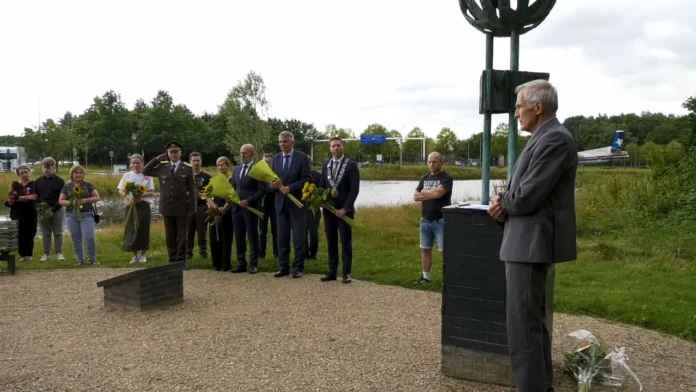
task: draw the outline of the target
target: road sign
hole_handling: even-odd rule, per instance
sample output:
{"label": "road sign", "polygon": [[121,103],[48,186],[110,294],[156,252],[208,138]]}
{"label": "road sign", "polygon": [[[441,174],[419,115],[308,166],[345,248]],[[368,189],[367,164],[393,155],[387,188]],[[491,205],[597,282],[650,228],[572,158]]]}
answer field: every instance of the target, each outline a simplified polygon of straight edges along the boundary
{"label": "road sign", "polygon": [[109,155],[112,159],[114,155],[114,152],[113,151],[109,151]]}
{"label": "road sign", "polygon": [[372,140],[373,144],[385,144],[386,142],[386,135],[373,135]]}
{"label": "road sign", "polygon": [[363,144],[373,144],[373,136],[371,135],[362,135],[360,138],[360,143]]}

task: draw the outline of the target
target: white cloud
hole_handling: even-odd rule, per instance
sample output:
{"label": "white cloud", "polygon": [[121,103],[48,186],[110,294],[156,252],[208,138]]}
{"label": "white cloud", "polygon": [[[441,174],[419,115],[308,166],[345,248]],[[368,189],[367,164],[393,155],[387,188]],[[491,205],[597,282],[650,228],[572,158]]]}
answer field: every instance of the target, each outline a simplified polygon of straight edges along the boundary
{"label": "white cloud", "polygon": [[[357,0],[346,2],[312,0],[282,1],[122,1],[109,3],[89,1],[6,2],[0,8],[0,134],[20,134],[23,128],[38,125],[37,98],[40,94],[42,119],[60,117],[67,111],[82,113],[95,97],[113,88],[131,108],[138,97],[150,101],[159,89],[170,91],[176,102],[185,104],[196,113],[215,112],[229,89],[251,69],[261,74],[266,81],[271,116],[312,122],[322,131],[327,123],[355,130],[356,134],[375,121],[397,131],[419,126],[432,137],[444,126],[452,128],[461,138],[482,129],[483,119],[478,113],[479,77],[484,65],[484,36],[466,23],[456,1]],[[520,70],[550,72],[552,82],[558,87],[561,101],[559,117],[649,111],[684,113],[680,106],[696,85],[696,49],[691,24],[696,14],[687,0],[637,1],[561,0],[539,28],[521,36]],[[495,39],[495,69],[509,69],[509,40]],[[506,115],[495,115],[492,126],[508,120]]]}

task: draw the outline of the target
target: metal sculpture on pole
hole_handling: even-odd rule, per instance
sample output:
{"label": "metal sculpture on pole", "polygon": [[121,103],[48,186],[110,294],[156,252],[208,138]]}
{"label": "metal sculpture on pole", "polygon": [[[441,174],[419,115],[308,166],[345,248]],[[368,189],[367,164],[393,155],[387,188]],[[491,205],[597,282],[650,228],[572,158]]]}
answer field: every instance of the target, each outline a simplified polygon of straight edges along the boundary
{"label": "metal sculpture on pole", "polygon": [[[526,82],[537,79],[549,79],[549,73],[519,72],[519,36],[535,28],[543,22],[555,5],[556,0],[535,0],[530,6],[530,0],[517,0],[517,8],[513,10],[509,0],[459,0],[459,5],[464,17],[472,26],[486,35],[486,50],[485,67],[480,80],[480,99],[479,112],[484,115],[482,167],[482,204],[489,204],[491,121],[492,114],[509,113],[508,150],[507,166],[508,170],[508,180],[511,176],[517,153],[517,121],[514,117],[516,97],[514,91],[516,87]],[[510,71],[493,70],[493,49],[494,37],[510,37]]]}

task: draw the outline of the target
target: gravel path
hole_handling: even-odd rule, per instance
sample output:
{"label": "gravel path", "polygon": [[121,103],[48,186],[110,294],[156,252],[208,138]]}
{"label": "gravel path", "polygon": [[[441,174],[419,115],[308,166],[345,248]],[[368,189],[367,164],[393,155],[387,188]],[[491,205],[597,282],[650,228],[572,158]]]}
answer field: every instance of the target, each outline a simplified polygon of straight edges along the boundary
{"label": "gravel path", "polygon": [[[348,286],[338,282],[320,283],[317,276],[275,279],[269,274],[233,274],[199,270],[185,271],[185,303],[168,309],[143,312],[106,310],[103,306],[103,294],[95,282],[129,271],[125,269],[96,269],[22,272],[14,276],[0,276],[0,391],[411,391],[509,391],[513,390],[454,379],[440,375],[440,294],[355,281]],[[571,377],[561,374],[562,353],[574,341],[564,335],[581,327],[601,335],[609,344],[626,345],[632,366],[644,383],[646,391],[696,391],[696,345],[632,327],[609,324],[588,318],[557,314],[554,327],[557,391],[576,391]],[[633,383],[621,390],[638,391]]]}

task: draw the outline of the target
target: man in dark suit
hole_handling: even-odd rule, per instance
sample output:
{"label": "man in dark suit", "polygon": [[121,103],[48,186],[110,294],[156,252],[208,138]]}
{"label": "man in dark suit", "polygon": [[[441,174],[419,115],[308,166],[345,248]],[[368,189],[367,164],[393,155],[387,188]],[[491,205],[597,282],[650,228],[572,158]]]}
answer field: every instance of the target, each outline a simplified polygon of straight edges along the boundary
{"label": "man in dark suit", "polygon": [[288,276],[290,272],[289,260],[291,231],[294,251],[293,270],[293,278],[299,278],[303,275],[305,256],[306,221],[306,206],[298,207],[285,195],[291,194],[301,201],[301,192],[305,182],[311,181],[311,174],[309,166],[309,157],[304,153],[293,148],[295,143],[293,134],[288,131],[284,131],[279,134],[279,145],[282,152],[274,155],[273,167],[279,179],[271,184],[272,188],[276,190],[276,209],[278,221],[279,270],[273,275],[277,277]]}
{"label": "man in dark suit", "polygon": [[252,178],[247,175],[253,164],[253,160],[255,155],[255,148],[250,144],[245,144],[240,149],[241,164],[235,167],[232,178],[232,183],[233,187],[237,192],[241,201],[239,205],[233,204],[231,208],[236,241],[238,266],[230,272],[235,273],[247,272],[246,255],[246,243],[245,234],[248,236],[251,249],[250,257],[249,274],[255,274],[258,270],[259,246],[258,221],[258,216],[250,212],[246,207],[259,208],[259,200],[265,195],[267,187],[266,184]]}
{"label": "man in dark suit", "polygon": [[[277,226],[277,217],[275,207],[275,198],[276,196],[274,188],[267,187],[267,192],[261,200],[261,206],[264,217],[259,220],[260,253],[259,257],[263,259],[266,257],[267,245],[268,228],[269,220],[271,227],[272,249],[274,259],[278,257]],[[273,154],[269,153],[265,153],[263,160],[273,169]]]}
{"label": "man in dark suit", "polygon": [[[182,147],[179,142],[171,142],[166,145],[167,152],[156,157],[147,164],[144,168],[143,174],[147,176],[158,177],[160,184],[159,210],[163,217],[169,262],[185,262],[186,250],[186,232],[188,216],[195,213],[198,194],[194,181],[193,171],[190,166],[180,160]],[[184,268],[189,269],[185,263]],[[164,160],[169,156],[169,161]]]}
{"label": "man in dark suit", "polygon": [[199,253],[202,258],[207,258],[207,224],[205,221],[208,208],[207,202],[203,197],[203,193],[205,188],[209,183],[211,175],[201,170],[202,162],[202,155],[198,152],[194,152],[189,155],[189,163],[193,172],[194,178],[194,182],[198,190],[197,209],[195,213],[189,217],[187,225],[187,250],[186,259],[189,260],[193,258],[194,242],[196,232],[198,236],[198,241]]}
{"label": "man in dark suit", "polygon": [[344,145],[342,139],[335,137],[330,140],[330,147],[332,158],[326,161],[322,168],[321,178],[319,187],[331,190],[334,206],[338,210],[336,215],[324,209],[325,227],[329,258],[329,272],[322,277],[321,281],[337,280],[338,258],[338,235],[340,234],[342,249],[342,258],[343,266],[342,283],[351,283],[352,255],[352,228],[341,218],[347,216],[354,219],[355,211],[354,204],[359,192],[360,175],[358,165],[344,156]]}
{"label": "man in dark suit", "polygon": [[[307,215],[307,234],[305,243],[305,247],[307,250],[307,254],[306,259],[316,259],[319,242],[319,229],[321,217],[321,211],[317,211],[316,214],[308,206]],[[310,157],[311,183],[319,186],[321,179],[321,173],[313,169],[314,165]]]}
{"label": "man in dark suit", "polygon": [[506,299],[508,344],[515,384],[520,392],[553,392],[553,370],[551,352],[551,335],[546,322],[546,279],[550,264],[571,261],[577,259],[575,200],[575,183],[578,160],[576,144],[572,136],[556,117],[558,103],[557,90],[545,80],[534,80],[516,88],[517,97],[515,117],[519,119],[521,129],[533,134],[517,161],[507,189],[494,199],[488,212],[503,226],[504,231],[500,254],[501,260],[505,261],[507,288]]}

